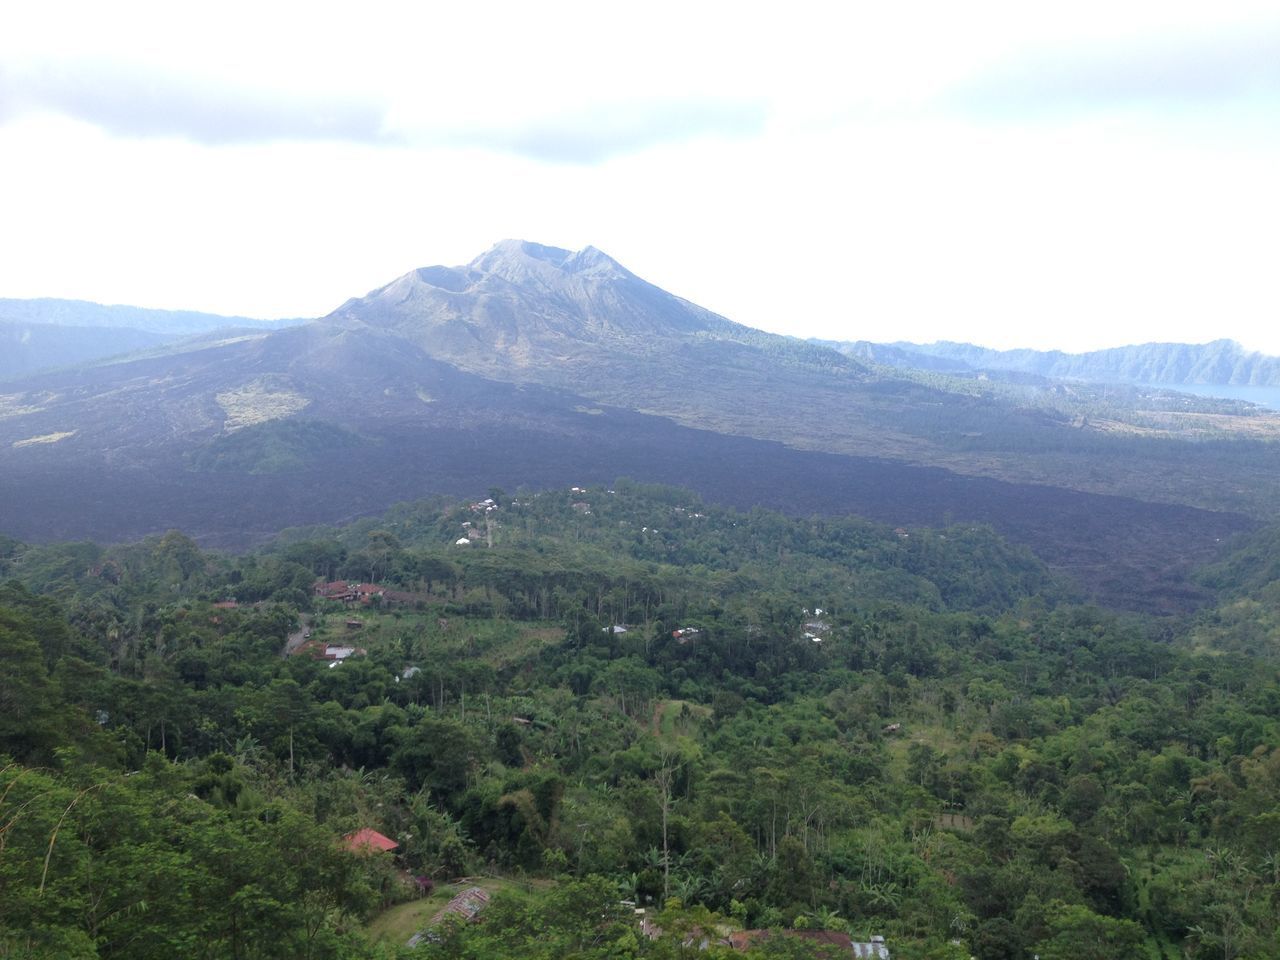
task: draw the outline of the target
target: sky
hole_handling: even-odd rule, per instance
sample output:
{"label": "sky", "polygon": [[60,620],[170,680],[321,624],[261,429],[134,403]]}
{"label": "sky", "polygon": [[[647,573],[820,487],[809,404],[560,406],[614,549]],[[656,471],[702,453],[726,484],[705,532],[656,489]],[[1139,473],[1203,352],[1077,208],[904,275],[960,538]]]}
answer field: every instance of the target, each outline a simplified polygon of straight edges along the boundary
{"label": "sky", "polygon": [[418,266],[465,263],[504,237],[576,249],[594,244],[649,281],[737,321],[777,333],[842,340],[961,340],[989,346],[1079,351],[1149,341],[1201,342],[1226,337],[1280,356],[1280,7],[1269,2],[1077,2],[729,3],[325,3],[13,3],[0,19],[0,297],[59,297],[270,318],[320,315]]}

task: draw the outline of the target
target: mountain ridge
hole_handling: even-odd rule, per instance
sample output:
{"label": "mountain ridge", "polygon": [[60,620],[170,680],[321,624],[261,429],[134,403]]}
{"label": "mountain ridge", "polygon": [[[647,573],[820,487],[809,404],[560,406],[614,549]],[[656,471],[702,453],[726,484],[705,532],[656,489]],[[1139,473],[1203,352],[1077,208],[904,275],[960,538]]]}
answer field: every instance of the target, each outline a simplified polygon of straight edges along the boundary
{"label": "mountain ridge", "polygon": [[221,330],[276,330],[306,322],[298,319],[264,320],[186,310],[164,310],[121,305],[104,305],[88,301],[53,298],[21,299],[0,298],[0,344],[5,348],[0,359],[0,381],[7,381],[63,368],[154,349]]}
{"label": "mountain ridge", "polygon": [[107,305],[85,300],[57,298],[36,298],[28,299],[0,298],[0,322],[18,323],[23,322],[62,326],[127,328],[174,335],[186,335],[205,332],[222,327],[255,327],[265,329],[276,329],[306,321],[300,318],[291,318],[268,320],[182,309],[174,310],[121,305]]}
{"label": "mountain ridge", "polygon": [[1059,379],[1167,385],[1207,385],[1280,387],[1280,358],[1245,349],[1234,340],[1222,338],[1200,344],[1151,342],[1077,353],[1026,349],[998,350],[956,341],[938,341],[930,343],[810,340],[864,361],[894,366],[914,366],[941,372],[972,373],[991,371],[1014,371]]}

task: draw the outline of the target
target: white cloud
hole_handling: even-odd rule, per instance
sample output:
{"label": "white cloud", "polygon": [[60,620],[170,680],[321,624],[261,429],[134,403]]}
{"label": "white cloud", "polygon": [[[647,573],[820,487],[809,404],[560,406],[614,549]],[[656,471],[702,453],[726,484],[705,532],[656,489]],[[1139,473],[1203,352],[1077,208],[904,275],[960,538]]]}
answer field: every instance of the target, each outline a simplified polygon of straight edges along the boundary
{"label": "white cloud", "polygon": [[0,212],[0,296],[62,296],[269,316],[319,314],[417,265],[464,262],[502,236],[520,236],[562,246],[597,245],[648,279],[742,322],[801,335],[878,339],[947,339],[1080,349],[1148,339],[1204,340],[1226,335],[1280,354],[1280,295],[1272,280],[1280,208],[1274,116],[1276,19],[1264,4],[953,4],[771,7],[655,4],[627,12],[595,4],[298,6],[227,4],[196,14],[179,4],[27,5],[8,18],[0,42]]}

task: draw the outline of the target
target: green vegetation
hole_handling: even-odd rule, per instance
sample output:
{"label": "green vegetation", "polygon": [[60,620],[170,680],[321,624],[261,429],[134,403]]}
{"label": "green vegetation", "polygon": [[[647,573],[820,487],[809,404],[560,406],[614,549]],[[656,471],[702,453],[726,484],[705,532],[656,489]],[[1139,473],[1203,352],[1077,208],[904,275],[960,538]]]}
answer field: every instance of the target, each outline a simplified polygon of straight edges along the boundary
{"label": "green vegetation", "polygon": [[350,451],[370,441],[338,425],[305,419],[289,419],[257,423],[229,433],[219,435],[188,458],[191,469],[209,472],[233,472],[254,475],[279,473],[316,465],[326,456]]}
{"label": "green vegetation", "polygon": [[[129,546],[0,544],[0,881],[0,955],[16,957],[392,958],[816,957],[831,947],[780,931],[819,930],[886,936],[895,960],[1074,958],[1268,958],[1280,955],[1280,669],[1275,642],[1280,536],[1257,534],[1200,577],[1218,601],[1188,620],[1143,618],[1079,606],[1036,558],[981,527],[893,530],[854,519],[801,520],[708,507],[686,492],[619,481],[612,490],[488,492],[490,503],[415,502],[342,529],[294,530],[252,556],[210,555],[176,531]],[[493,896],[475,922],[447,917],[413,950],[405,945],[459,892],[477,883]],[[382,594],[354,607],[313,594],[316,580],[378,583]],[[349,853],[340,838],[366,826],[398,842],[395,855]],[[362,650],[340,663],[282,651],[305,633],[312,650],[339,642]],[[774,930],[737,951],[727,941],[740,930]],[[652,938],[642,932],[633,908],[645,908]]]}

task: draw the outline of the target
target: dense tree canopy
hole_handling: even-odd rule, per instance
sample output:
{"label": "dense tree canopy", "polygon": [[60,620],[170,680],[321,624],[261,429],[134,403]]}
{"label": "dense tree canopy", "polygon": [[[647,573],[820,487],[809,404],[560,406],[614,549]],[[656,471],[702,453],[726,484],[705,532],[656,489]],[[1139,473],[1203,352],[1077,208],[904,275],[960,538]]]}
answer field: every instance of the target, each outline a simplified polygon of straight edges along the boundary
{"label": "dense tree canopy", "polygon": [[[6,545],[0,603],[0,955],[20,957],[577,957],[730,955],[733,931],[775,931],[750,941],[753,956],[822,956],[822,942],[783,930],[885,935],[896,958],[1271,957],[1280,955],[1280,672],[1275,656],[1276,537],[1263,534],[1203,575],[1221,602],[1183,623],[1080,607],[1036,559],[981,528],[891,530],[852,519],[805,521],[709,508],[684,492],[620,482],[611,490],[490,495],[491,504],[414,503],[345,529],[296,531],[243,558],[208,554],[177,532],[125,547]],[[446,920],[415,949],[368,934],[370,920],[422,893],[415,876],[446,883],[461,876],[489,877],[496,895],[476,921]],[[353,855],[340,838],[367,826],[399,844],[395,858]],[[315,581],[376,583],[368,603],[317,598]],[[320,659],[326,644],[357,649],[344,661]]]}

